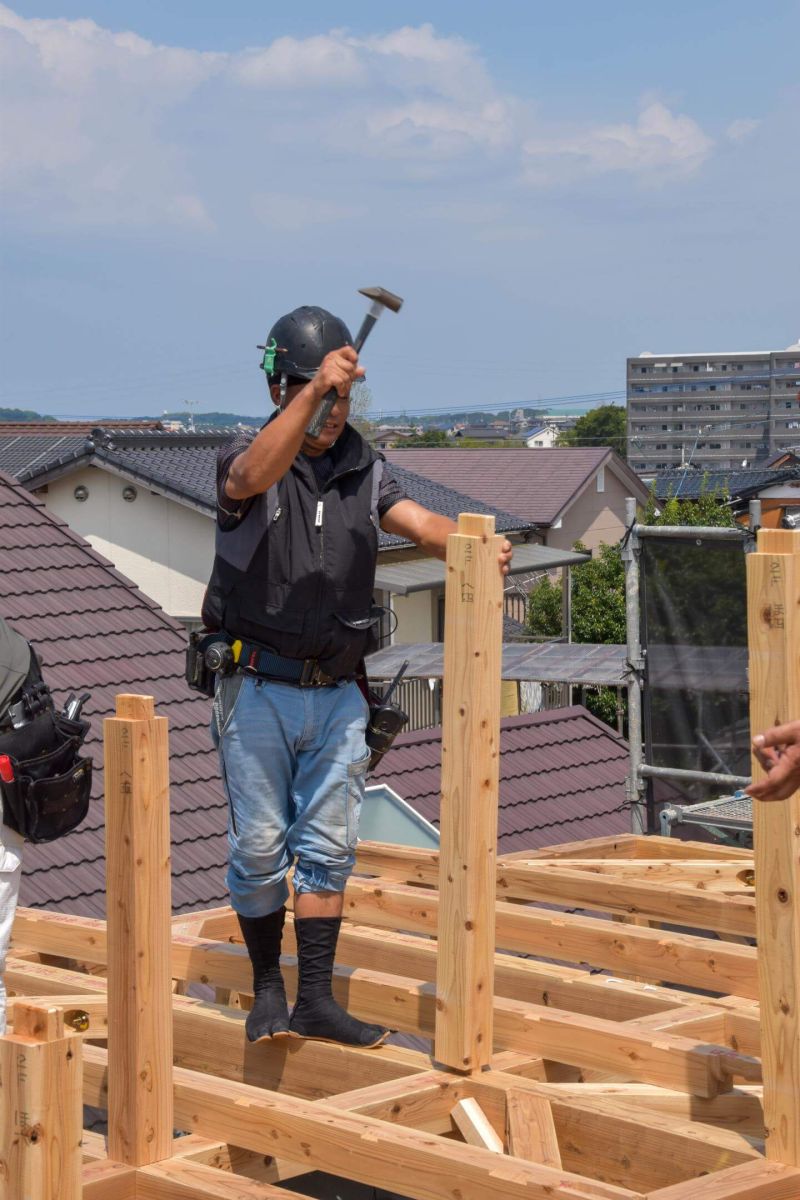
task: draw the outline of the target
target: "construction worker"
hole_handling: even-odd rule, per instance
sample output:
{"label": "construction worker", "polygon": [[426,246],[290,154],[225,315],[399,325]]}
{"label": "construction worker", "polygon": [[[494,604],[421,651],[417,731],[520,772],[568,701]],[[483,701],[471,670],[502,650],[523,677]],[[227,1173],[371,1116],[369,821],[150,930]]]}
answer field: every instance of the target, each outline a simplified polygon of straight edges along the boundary
{"label": "construction worker", "polygon": [[748,794],[761,801],[777,801],[786,799],[800,788],[800,719],[786,724],[770,728],[765,733],[754,736],[752,745],[754,754],[767,773],[765,778],[745,789]]}
{"label": "construction worker", "polygon": [[5,1031],[5,961],[19,893],[24,841],[50,842],[69,833],[79,825],[89,809],[93,763],[79,753],[90,726],[79,717],[84,699],[71,694],[62,711],[56,710],[36,652],[26,640],[0,617],[0,804],[3,810],[0,825],[0,1033]]}
{"label": "construction worker", "polygon": [[[248,1039],[290,1035],[366,1047],[379,1045],[390,1031],[355,1019],[333,1000],[331,981],[346,882],[352,870],[369,753],[364,737],[369,706],[355,678],[382,614],[372,603],[379,528],[442,559],[454,522],[409,500],[383,460],[347,422],[351,385],[364,374],[345,323],[320,307],[301,307],[279,319],[270,332],[262,364],[276,410],[259,432],[243,431],[222,448],[218,456],[216,556],[203,607],[205,627],[225,632],[237,657],[234,671],[217,676],[212,725],[229,804],[229,890],[253,965],[254,1005],[245,1023]],[[278,961],[288,892],[286,876],[292,865],[299,978],[296,1002],[290,1020]],[[318,436],[308,436],[307,427],[331,388],[338,397]],[[507,573],[512,547],[505,541],[498,568]]]}
{"label": "construction worker", "polygon": [[[18,832],[4,821],[0,821],[0,1033],[4,1033],[6,1025],[6,996],[4,980],[5,964],[17,903],[21,876],[24,839]],[[0,617],[0,729],[9,714],[12,704],[17,700],[20,688],[28,673],[30,662],[30,650],[27,642]]]}

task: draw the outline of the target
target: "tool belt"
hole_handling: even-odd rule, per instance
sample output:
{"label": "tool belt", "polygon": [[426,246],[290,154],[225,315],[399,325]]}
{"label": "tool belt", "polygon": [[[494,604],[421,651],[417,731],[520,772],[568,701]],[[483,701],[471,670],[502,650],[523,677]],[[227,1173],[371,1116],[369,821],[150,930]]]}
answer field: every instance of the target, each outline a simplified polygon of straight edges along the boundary
{"label": "tool belt", "polygon": [[207,633],[191,633],[186,656],[186,680],[191,688],[213,698],[215,676],[238,672],[266,680],[284,683],[303,688],[333,686],[342,679],[349,679],[355,676],[332,677],[322,668],[318,659],[295,659],[280,655],[270,648],[260,644],[233,638],[223,632]]}
{"label": "tool belt", "polygon": [[49,842],[70,832],[82,822],[88,811],[92,779],[92,761],[77,754],[89,729],[88,723],[78,719],[71,719],[55,710],[48,688],[41,680],[38,664],[32,652],[32,669],[20,692],[20,699],[7,708],[0,725],[0,796],[4,823],[30,842]]}
{"label": "tool belt", "polygon": [[325,672],[317,659],[294,659],[279,655],[270,649],[250,642],[242,641],[235,641],[232,646],[235,669],[246,674],[252,674],[263,679],[287,683],[301,688],[331,686],[339,681]]}

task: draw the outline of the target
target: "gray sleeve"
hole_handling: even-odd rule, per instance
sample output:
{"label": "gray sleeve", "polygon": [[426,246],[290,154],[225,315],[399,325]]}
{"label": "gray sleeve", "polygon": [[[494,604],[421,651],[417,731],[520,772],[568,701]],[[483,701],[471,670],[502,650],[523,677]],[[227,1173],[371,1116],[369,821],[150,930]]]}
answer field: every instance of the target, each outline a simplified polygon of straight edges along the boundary
{"label": "gray sleeve", "polygon": [[219,449],[217,461],[216,496],[218,525],[224,530],[235,527],[248,510],[252,503],[252,498],[245,501],[232,500],[225,494],[225,487],[232,463],[252,442],[255,431],[239,430]]}
{"label": "gray sleeve", "polygon": [[378,497],[378,515],[381,520],[392,506],[400,501],[409,498],[406,492],[396,479],[389,464],[384,462]]}

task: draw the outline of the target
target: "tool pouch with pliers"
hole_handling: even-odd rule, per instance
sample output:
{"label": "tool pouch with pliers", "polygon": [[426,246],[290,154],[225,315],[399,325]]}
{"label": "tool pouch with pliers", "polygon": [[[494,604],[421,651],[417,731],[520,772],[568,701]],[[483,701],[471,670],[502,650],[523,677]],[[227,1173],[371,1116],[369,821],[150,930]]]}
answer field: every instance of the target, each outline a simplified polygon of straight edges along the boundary
{"label": "tool pouch with pliers", "polygon": [[74,702],[65,713],[56,711],[49,689],[42,679],[38,658],[31,647],[31,665],[27,677],[0,717],[0,790],[4,823],[30,842],[49,842],[74,830],[87,814],[91,790],[92,760],[79,753],[90,726],[79,718],[81,702]]}

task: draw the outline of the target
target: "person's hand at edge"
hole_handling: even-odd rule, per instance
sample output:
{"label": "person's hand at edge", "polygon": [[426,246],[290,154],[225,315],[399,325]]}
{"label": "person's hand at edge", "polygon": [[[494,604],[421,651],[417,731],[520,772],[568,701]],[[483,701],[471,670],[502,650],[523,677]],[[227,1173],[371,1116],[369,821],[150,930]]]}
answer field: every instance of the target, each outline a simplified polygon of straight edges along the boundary
{"label": "person's hand at edge", "polygon": [[785,800],[800,788],[800,719],[780,726],[776,726],[753,738],[752,747],[754,755],[767,773],[763,780],[753,783],[745,789],[746,793],[759,801],[776,801]]}

